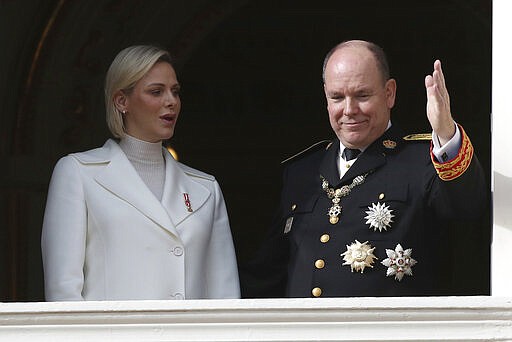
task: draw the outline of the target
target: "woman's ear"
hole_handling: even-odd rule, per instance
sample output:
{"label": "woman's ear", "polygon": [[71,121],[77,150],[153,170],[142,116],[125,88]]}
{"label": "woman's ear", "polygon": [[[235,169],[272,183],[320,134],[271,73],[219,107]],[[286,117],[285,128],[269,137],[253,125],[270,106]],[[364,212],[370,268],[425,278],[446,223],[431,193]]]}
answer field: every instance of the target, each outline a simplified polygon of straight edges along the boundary
{"label": "woman's ear", "polygon": [[117,109],[121,112],[127,111],[127,98],[125,94],[122,90],[118,90],[114,95],[113,97],[113,101]]}

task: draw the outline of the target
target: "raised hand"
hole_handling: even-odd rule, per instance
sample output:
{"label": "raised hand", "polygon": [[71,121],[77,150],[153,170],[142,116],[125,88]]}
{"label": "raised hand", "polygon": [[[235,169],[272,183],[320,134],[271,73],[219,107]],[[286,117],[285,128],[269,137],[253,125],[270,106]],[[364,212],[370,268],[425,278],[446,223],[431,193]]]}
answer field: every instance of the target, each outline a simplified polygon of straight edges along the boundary
{"label": "raised hand", "polygon": [[441,145],[443,145],[453,137],[455,133],[455,124],[451,114],[449,95],[446,86],[440,60],[436,60],[434,63],[434,69],[432,75],[427,75],[425,78],[425,84],[427,99],[426,111],[428,119],[435,133],[438,135]]}

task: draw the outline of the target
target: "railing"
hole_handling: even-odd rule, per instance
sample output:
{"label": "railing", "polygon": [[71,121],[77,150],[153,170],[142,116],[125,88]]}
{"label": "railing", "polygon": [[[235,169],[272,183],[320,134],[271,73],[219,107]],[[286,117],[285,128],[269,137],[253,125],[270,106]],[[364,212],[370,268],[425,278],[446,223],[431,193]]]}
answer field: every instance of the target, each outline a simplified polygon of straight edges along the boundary
{"label": "railing", "polygon": [[192,341],[450,341],[512,341],[512,298],[498,297],[429,297],[404,298],[349,298],[230,300],[158,301],[91,302],[25,303],[0,303],[0,341]]}

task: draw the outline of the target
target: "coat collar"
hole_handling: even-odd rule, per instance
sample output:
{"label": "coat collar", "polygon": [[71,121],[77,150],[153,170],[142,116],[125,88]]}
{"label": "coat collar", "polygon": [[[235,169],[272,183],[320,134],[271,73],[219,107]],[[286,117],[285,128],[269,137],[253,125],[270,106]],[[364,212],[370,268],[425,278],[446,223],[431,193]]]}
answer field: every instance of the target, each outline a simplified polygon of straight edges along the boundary
{"label": "coat collar", "polygon": [[[84,153],[80,159],[89,164],[96,162],[109,163],[106,167],[94,177],[99,184],[120,198],[127,202],[161,227],[178,237],[178,225],[203,205],[210,195],[210,191],[204,186],[194,180],[184,172],[168,152],[164,150],[165,162],[165,178],[163,195],[161,203],[152,193],[140,177],[117,143],[109,139],[102,148],[94,150],[90,154]],[[184,192],[189,195],[193,211],[189,213],[183,197]]]}
{"label": "coat collar", "polygon": [[[184,220],[202,207],[210,196],[210,191],[205,186],[194,180],[193,175],[186,172],[181,168],[181,164],[175,161],[173,157],[165,150],[166,176],[164,186],[164,190],[162,198],[162,204],[175,226],[179,229],[181,224]],[[190,201],[191,212],[188,207],[185,202],[185,195],[187,195]]]}
{"label": "coat collar", "polygon": [[336,187],[344,183],[349,183],[355,177],[370,172],[379,168],[385,164],[387,155],[392,153],[396,153],[401,147],[401,131],[399,127],[394,124],[380,137],[373,142],[364,152],[362,152],[354,163],[341,179],[339,179],[339,173],[337,164],[339,151],[339,141],[335,140],[328,149],[320,165],[320,174],[327,179],[330,184]]}

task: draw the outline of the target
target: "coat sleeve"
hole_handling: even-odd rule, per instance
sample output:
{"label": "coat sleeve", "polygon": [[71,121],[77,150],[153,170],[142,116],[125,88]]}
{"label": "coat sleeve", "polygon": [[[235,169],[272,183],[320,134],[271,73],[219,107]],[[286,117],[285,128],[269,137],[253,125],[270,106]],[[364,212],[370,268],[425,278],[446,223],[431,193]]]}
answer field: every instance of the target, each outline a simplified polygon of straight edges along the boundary
{"label": "coat sleeve", "polygon": [[83,300],[82,291],[84,280],[84,275],[83,271],[85,255],[87,212],[80,172],[77,162],[73,157],[68,156],[61,159],[56,165],[50,182],[43,224],[41,241],[45,288],[45,296],[47,301]]}
{"label": "coat sleeve", "polygon": [[489,188],[486,183],[483,170],[474,151],[471,141],[460,124],[459,126],[462,142],[457,154],[452,160],[442,163],[438,162],[433,154],[431,149],[431,159],[437,174],[431,195],[431,202],[440,216],[446,218],[465,218],[472,219],[481,217],[487,208],[489,200],[488,196]]}
{"label": "coat sleeve", "polygon": [[220,298],[240,298],[240,289],[236,256],[230,228],[227,212],[223,196],[220,187],[216,181],[214,183],[214,192],[215,208],[211,238],[207,255],[207,287],[208,291],[207,298],[213,299]]}

